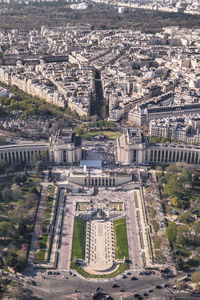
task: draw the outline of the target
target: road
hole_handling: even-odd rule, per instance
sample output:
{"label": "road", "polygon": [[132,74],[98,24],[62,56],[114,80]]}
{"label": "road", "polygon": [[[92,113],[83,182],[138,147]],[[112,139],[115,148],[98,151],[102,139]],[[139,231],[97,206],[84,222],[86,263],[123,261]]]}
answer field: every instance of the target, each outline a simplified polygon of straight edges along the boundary
{"label": "road", "polygon": [[70,268],[71,252],[72,243],[73,229],[73,221],[75,209],[75,206],[73,202],[71,196],[69,199],[66,195],[66,203],[64,213],[63,225],[61,235],[61,241],[59,254],[58,267],[59,270],[67,270],[67,272]]}
{"label": "road", "polygon": [[138,225],[136,219],[136,211],[133,192],[131,192],[129,201],[125,201],[126,208],[125,212],[126,210],[127,231],[129,250],[129,256],[132,263],[131,267],[134,271],[134,269],[143,269],[143,264],[141,252],[139,236],[139,232]]}
{"label": "road", "polygon": [[[125,279],[113,280],[108,282],[94,281],[83,280],[76,277],[72,277],[68,274],[69,279],[62,278],[62,275],[54,276],[50,275],[45,279],[38,279],[38,285],[29,287],[38,298],[45,300],[52,300],[56,299],[56,298],[60,300],[65,299],[70,299],[70,295],[74,294],[76,290],[80,290],[81,294],[81,299],[91,299],[91,294],[95,292],[97,287],[101,287],[105,293],[109,294],[116,300],[120,300],[120,289],[123,289],[127,292],[133,295],[136,293],[142,295],[150,289],[152,288],[154,290],[151,296],[160,296],[164,298],[165,293],[165,289],[158,290],[154,287],[163,283],[166,281],[155,275],[143,276],[138,276],[137,273],[132,273],[134,274],[129,276]],[[120,288],[111,288],[114,283],[119,284]],[[139,280],[132,281],[131,278],[133,275],[138,277]]]}

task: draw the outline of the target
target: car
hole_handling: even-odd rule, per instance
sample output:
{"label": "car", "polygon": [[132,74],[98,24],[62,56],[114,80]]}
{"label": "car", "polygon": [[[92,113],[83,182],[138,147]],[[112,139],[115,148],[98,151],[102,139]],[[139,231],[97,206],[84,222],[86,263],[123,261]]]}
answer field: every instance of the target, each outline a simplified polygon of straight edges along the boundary
{"label": "car", "polygon": [[136,294],[138,293],[134,294],[135,299],[136,298],[140,297],[140,294]]}
{"label": "car", "polygon": [[125,289],[120,289],[120,292],[125,292]]}
{"label": "car", "polygon": [[130,263],[131,265],[132,261],[133,260],[126,259],[126,263]]}
{"label": "car", "polygon": [[157,290],[158,289],[162,289],[162,286],[158,285],[156,285]]}
{"label": "car", "polygon": [[149,289],[148,292],[148,293],[152,293],[153,291],[153,289]]}
{"label": "car", "polygon": [[117,284],[114,284],[113,283],[112,288],[118,288],[121,287]]}
{"label": "car", "polygon": [[127,272],[127,275],[132,275],[132,273],[131,272]]}
{"label": "car", "polygon": [[128,277],[126,275],[122,275],[122,278],[125,279]]}
{"label": "car", "polygon": [[148,296],[148,293],[145,293],[142,295],[147,296]]}
{"label": "car", "polygon": [[165,288],[169,287],[169,284],[168,283],[164,283],[163,286]]}
{"label": "car", "polygon": [[188,282],[192,280],[190,279],[192,278],[186,277],[185,276],[184,281]]}
{"label": "car", "polygon": [[139,275],[144,275],[144,272],[139,272]]}
{"label": "car", "polygon": [[151,271],[145,271],[144,274],[147,275],[151,275]]}
{"label": "car", "polygon": [[132,280],[138,280],[138,278],[133,276],[131,279]]}

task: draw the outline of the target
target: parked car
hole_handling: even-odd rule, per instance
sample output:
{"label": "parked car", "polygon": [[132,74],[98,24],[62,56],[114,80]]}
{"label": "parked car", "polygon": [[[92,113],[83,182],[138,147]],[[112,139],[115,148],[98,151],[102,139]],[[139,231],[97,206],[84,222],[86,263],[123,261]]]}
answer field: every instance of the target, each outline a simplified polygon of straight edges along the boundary
{"label": "parked car", "polygon": [[140,294],[136,294],[138,293],[134,294],[135,299],[136,298],[140,297]]}
{"label": "parked car", "polygon": [[112,288],[118,288],[121,287],[117,284],[114,284],[113,283]]}
{"label": "parked car", "polygon": [[151,275],[152,274],[151,271],[145,271],[144,274],[147,275]]}
{"label": "parked car", "polygon": [[144,275],[144,272],[139,272],[139,275]]}

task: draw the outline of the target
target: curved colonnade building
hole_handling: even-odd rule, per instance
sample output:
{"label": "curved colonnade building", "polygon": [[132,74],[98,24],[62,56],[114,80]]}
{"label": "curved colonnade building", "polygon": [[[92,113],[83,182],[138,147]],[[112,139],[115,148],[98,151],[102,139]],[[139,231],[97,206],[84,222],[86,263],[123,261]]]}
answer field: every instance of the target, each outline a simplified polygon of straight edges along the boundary
{"label": "curved colonnade building", "polygon": [[60,130],[55,137],[51,138],[49,143],[33,143],[6,145],[0,147],[0,160],[3,160],[11,164],[18,163],[22,162],[27,163],[31,162],[35,160],[39,160],[45,157],[45,159],[54,164],[72,164],[77,162],[81,160],[82,156],[82,143],[81,138],[76,136],[72,131]]}
{"label": "curved colonnade building", "polygon": [[[142,134],[139,129],[126,129],[120,137],[117,138],[117,149],[115,155],[117,162],[127,164],[131,163],[142,164],[148,163],[161,164],[166,164],[178,162],[183,162],[196,165],[200,165],[200,147],[198,146],[173,144],[168,145],[164,144],[150,145]],[[81,138],[77,136],[73,131],[62,130],[57,133],[55,137],[50,138],[50,143],[44,143],[17,144],[0,146],[0,160],[4,160],[10,164],[25,162],[23,163],[27,163],[44,158],[53,164],[74,164],[79,162],[82,158],[82,143]],[[98,184],[104,186],[103,178],[94,178],[90,175],[88,178],[84,178],[85,182],[82,184],[91,185],[90,181],[99,181]],[[115,185],[115,183],[110,183],[111,176],[107,176],[110,178],[105,178],[105,185]]]}
{"label": "curved colonnade building", "polygon": [[162,164],[166,164],[179,162],[183,162],[192,164],[196,165],[200,165],[200,148],[199,146],[172,144],[167,145],[165,144],[150,145],[142,134],[139,129],[132,129],[134,130],[126,129],[120,137],[117,138],[117,143],[116,160],[120,163],[124,163],[128,164],[130,163],[143,164],[147,163]]}

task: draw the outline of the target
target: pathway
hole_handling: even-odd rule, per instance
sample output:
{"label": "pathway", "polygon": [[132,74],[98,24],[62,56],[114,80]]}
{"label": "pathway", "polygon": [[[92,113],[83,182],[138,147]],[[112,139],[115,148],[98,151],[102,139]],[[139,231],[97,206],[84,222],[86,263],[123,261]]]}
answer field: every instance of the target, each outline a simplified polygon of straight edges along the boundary
{"label": "pathway", "polygon": [[130,197],[129,201],[126,201],[126,213],[127,229],[127,233],[129,249],[129,258],[132,262],[132,268],[133,270],[137,269],[141,269],[143,268],[143,264],[141,252],[139,236],[139,230],[138,225],[136,219],[136,209],[135,205],[133,192],[130,192]]}
{"label": "pathway", "polygon": [[71,254],[72,245],[73,227],[74,220],[75,206],[71,198],[69,202],[67,197],[64,213],[63,225],[61,235],[60,251],[58,263],[58,269],[65,270],[70,270]]}

